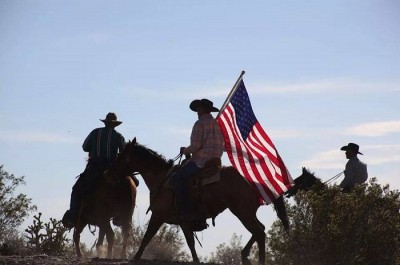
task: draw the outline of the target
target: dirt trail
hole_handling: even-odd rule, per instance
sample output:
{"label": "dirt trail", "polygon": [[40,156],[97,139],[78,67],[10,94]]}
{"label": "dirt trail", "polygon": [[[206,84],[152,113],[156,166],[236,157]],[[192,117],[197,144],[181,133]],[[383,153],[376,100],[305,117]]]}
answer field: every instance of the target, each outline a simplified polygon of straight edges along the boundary
{"label": "dirt trail", "polygon": [[[34,256],[0,256],[0,265],[37,265],[69,265],[73,264],[80,265],[186,265],[197,264],[192,262],[175,262],[169,261],[147,260],[133,261],[117,259],[81,258],[83,259],[63,257],[58,257],[43,255],[36,255]],[[216,264],[211,264],[201,263],[207,265],[214,265]]]}

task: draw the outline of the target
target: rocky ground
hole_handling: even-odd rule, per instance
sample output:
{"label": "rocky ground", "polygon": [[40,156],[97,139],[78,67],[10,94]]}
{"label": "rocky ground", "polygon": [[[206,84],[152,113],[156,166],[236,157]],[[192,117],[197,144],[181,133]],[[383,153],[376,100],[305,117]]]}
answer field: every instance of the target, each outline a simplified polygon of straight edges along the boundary
{"label": "rocky ground", "polygon": [[196,263],[188,262],[175,262],[169,261],[147,260],[133,261],[117,259],[83,258],[82,259],[65,257],[58,257],[43,255],[37,255],[33,256],[0,256],[0,265],[18,265],[22,264],[27,265],[69,265],[73,264],[80,265],[190,265]]}

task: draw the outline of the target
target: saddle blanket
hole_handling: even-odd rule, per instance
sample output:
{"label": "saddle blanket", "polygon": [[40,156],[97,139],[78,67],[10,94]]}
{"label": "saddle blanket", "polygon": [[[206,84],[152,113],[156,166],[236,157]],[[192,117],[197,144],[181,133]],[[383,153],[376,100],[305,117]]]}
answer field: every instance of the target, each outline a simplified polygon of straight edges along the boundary
{"label": "saddle blanket", "polygon": [[220,179],[220,173],[221,167],[217,167],[219,168],[208,168],[204,170],[203,170],[194,176],[194,185],[192,186],[199,187],[200,187],[208,185],[219,181]]}
{"label": "saddle blanket", "polygon": [[[220,181],[220,172],[222,167],[221,166],[217,167],[205,168],[198,173],[193,176],[192,177],[192,188],[197,188],[205,186]],[[171,181],[166,181],[163,187],[172,188]],[[171,178],[170,176],[169,179]]]}

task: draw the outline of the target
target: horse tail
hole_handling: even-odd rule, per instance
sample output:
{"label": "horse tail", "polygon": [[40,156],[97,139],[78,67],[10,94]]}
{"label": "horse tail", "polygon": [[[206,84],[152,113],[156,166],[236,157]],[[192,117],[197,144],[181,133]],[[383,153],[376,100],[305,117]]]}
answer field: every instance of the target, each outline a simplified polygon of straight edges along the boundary
{"label": "horse tail", "polygon": [[289,232],[289,222],[286,209],[285,202],[283,196],[279,196],[273,203],[278,216],[282,223],[286,232]]}
{"label": "horse tail", "polygon": [[[133,233],[132,229],[133,224],[132,217],[133,217],[134,209],[136,205],[136,201],[137,187],[136,183],[133,179],[129,177],[128,179],[130,184],[126,186],[129,188],[129,196],[130,194],[129,202],[130,202],[128,206],[127,213],[130,216],[127,216],[127,221],[125,229],[126,236],[126,240],[129,241],[129,237],[133,240]],[[128,244],[128,242],[125,242],[125,244]]]}
{"label": "horse tail", "polygon": [[128,178],[130,179],[130,186],[129,184],[130,190],[130,197],[131,195],[130,201],[131,203],[130,208],[132,209],[130,209],[133,215],[135,204],[136,206],[136,200],[137,186],[135,182],[132,178]]}
{"label": "horse tail", "polygon": [[136,199],[137,187],[135,181],[130,177],[128,177],[128,185],[125,186],[127,190],[126,191],[127,197],[128,197],[126,201],[129,202],[126,206],[127,207],[126,212],[127,216],[126,217],[129,222],[129,226],[132,226],[132,218],[136,204]]}

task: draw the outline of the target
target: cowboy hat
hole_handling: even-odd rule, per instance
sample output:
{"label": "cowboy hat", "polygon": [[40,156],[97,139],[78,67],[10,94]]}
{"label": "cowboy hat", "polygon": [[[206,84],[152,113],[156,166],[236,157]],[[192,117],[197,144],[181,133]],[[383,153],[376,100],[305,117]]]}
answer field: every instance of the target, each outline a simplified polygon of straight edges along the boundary
{"label": "cowboy hat", "polygon": [[354,143],[350,143],[346,146],[344,146],[339,150],[348,151],[346,150],[351,150],[359,154],[364,155],[360,152],[359,151],[359,145],[358,145]]}
{"label": "cowboy hat", "polygon": [[117,118],[116,114],[112,112],[109,112],[106,116],[106,118],[104,119],[99,119],[106,124],[110,124],[116,126],[120,125],[122,122],[123,121],[118,121]]}
{"label": "cowboy hat", "polygon": [[213,106],[213,102],[207,99],[200,99],[202,100],[197,99],[195,100],[193,100],[190,104],[190,109],[193,111],[197,112],[197,110],[199,106],[202,106],[207,110],[211,112],[219,112],[219,109]]}

